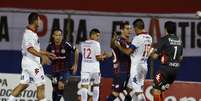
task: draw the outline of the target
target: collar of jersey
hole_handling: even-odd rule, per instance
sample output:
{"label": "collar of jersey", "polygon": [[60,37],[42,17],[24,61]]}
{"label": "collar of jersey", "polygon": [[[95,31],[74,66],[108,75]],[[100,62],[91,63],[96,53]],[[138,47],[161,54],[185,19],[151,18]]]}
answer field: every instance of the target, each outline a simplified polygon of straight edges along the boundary
{"label": "collar of jersey", "polygon": [[37,32],[27,26],[26,28],[31,31],[35,33],[37,33]]}

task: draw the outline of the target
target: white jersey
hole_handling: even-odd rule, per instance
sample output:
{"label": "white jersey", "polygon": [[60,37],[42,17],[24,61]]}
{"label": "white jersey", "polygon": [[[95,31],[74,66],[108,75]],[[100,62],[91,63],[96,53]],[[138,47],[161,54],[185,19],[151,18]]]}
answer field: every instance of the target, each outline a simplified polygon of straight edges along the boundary
{"label": "white jersey", "polygon": [[141,34],[136,36],[135,36],[132,41],[131,46],[134,47],[135,47],[134,52],[130,55],[131,61],[131,69],[133,64],[143,63],[147,64],[148,55],[152,44],[152,37],[148,34]]}
{"label": "white jersey", "polygon": [[130,55],[131,61],[130,76],[129,81],[127,86],[130,88],[134,89],[136,93],[137,92],[143,92],[144,81],[146,76],[147,70],[147,64],[148,54],[150,50],[152,42],[152,37],[148,34],[141,34],[133,38],[132,42],[130,46],[130,48],[134,49],[134,52]]}
{"label": "white jersey", "polygon": [[100,64],[98,60],[97,62],[96,55],[100,55],[101,53],[100,43],[94,40],[86,40],[85,42],[81,43],[81,51],[82,55],[81,72],[100,72]]}
{"label": "white jersey", "polygon": [[39,42],[37,33],[36,33],[29,29],[26,29],[23,36],[22,45],[21,44],[23,58],[22,59],[22,65],[25,64],[27,64],[28,63],[37,67],[40,67],[41,66],[40,61],[40,57],[35,56],[33,55],[29,52],[28,51],[27,49],[31,47],[33,47],[36,51],[40,51],[40,44]]}

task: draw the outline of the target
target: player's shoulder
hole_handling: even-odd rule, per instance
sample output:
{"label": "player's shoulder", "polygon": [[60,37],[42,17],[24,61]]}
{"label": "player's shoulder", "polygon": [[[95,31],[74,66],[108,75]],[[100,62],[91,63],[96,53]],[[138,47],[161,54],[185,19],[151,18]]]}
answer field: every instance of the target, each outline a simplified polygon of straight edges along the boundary
{"label": "player's shoulder", "polygon": [[66,47],[72,47],[70,48],[74,47],[67,41],[63,41],[62,44],[63,45]]}
{"label": "player's shoulder", "polygon": [[86,40],[85,43],[88,44],[93,44],[98,45],[101,44],[97,41],[93,40]]}
{"label": "player's shoulder", "polygon": [[31,38],[36,36],[33,34],[37,34],[28,29],[25,29],[24,33],[24,37],[31,37]]}
{"label": "player's shoulder", "polygon": [[30,35],[35,34],[33,32],[27,29],[25,29],[24,34],[25,35]]}
{"label": "player's shoulder", "polygon": [[98,46],[100,46],[100,43],[97,41],[93,40],[95,45]]}

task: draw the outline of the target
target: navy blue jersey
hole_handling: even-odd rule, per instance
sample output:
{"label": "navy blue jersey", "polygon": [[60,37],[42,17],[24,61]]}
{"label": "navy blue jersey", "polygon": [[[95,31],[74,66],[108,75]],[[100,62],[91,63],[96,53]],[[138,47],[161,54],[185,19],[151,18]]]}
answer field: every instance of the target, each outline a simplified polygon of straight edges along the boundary
{"label": "navy blue jersey", "polygon": [[52,72],[55,73],[59,73],[64,72],[68,70],[72,67],[74,60],[74,48],[67,42],[62,42],[61,45],[55,45],[54,43],[50,43],[47,48],[47,51],[55,54],[56,55],[56,59],[54,60],[52,60],[51,69],[52,67]]}
{"label": "navy blue jersey", "polygon": [[[127,55],[121,51],[115,46],[112,46],[113,52],[113,64],[115,72],[116,73],[129,73],[130,69],[130,61],[131,63],[130,57],[131,56]],[[115,40],[120,43],[121,46],[125,48],[128,48],[130,44],[131,43],[124,38],[120,36],[115,39]]]}

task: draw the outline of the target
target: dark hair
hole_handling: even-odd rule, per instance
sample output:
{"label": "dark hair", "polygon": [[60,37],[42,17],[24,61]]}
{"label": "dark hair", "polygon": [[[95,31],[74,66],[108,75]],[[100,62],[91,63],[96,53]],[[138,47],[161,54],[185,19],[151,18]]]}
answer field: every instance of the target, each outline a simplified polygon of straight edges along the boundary
{"label": "dark hair", "polygon": [[135,27],[142,30],[143,28],[144,30],[144,23],[142,19],[136,19],[133,23],[134,29]]}
{"label": "dark hair", "polygon": [[120,26],[120,29],[124,29],[126,25],[129,25],[129,22],[127,21],[123,22],[122,22]]}
{"label": "dark hair", "polygon": [[100,31],[96,28],[95,28],[91,30],[89,36],[92,36],[93,34],[100,33]]}
{"label": "dark hair", "polygon": [[172,34],[176,34],[176,23],[171,21],[167,21],[167,23],[166,21],[164,26],[167,31],[167,33]]}
{"label": "dark hair", "polygon": [[63,32],[60,28],[56,28],[52,30],[53,35],[55,31],[60,31],[62,33]]}
{"label": "dark hair", "polygon": [[38,19],[39,15],[38,13],[34,12],[30,13],[30,15],[28,17],[28,22],[29,24],[33,24],[34,21]]}

